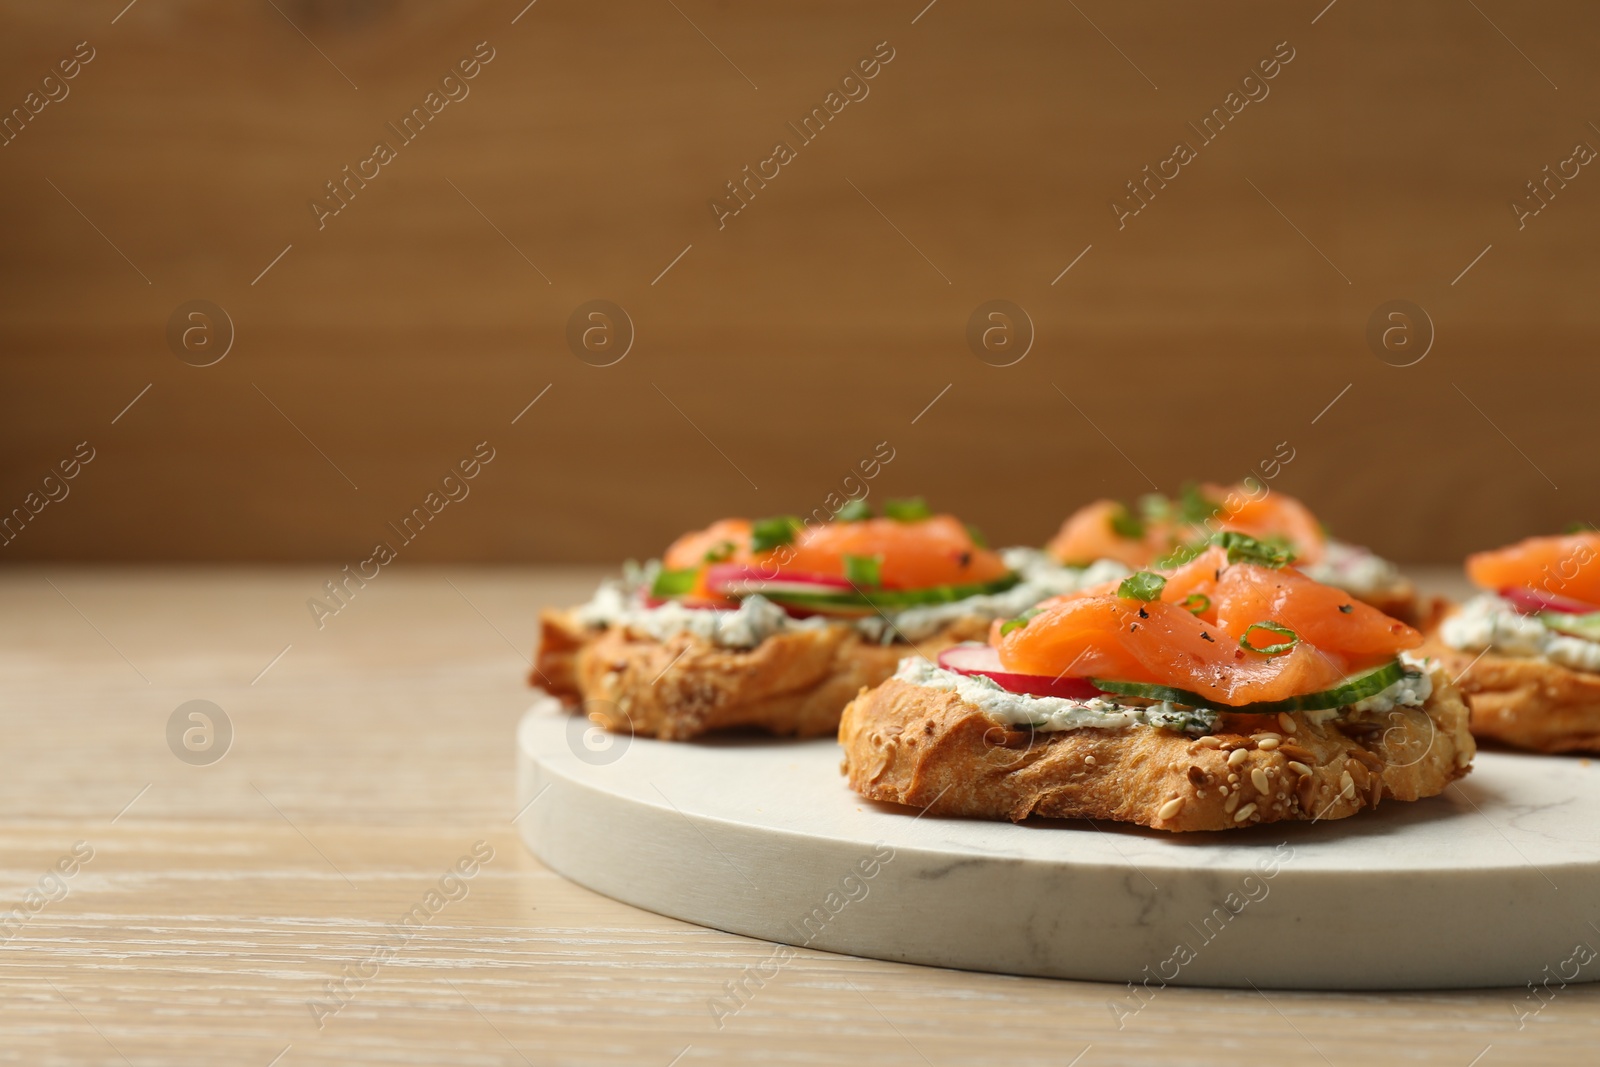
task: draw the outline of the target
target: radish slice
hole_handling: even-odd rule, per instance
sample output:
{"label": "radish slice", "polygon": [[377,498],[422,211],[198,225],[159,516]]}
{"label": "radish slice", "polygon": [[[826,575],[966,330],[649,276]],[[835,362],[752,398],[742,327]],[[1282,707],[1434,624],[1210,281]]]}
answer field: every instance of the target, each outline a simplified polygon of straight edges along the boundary
{"label": "radish slice", "polygon": [[1589,614],[1600,610],[1599,606],[1539,591],[1529,587],[1507,587],[1499,590],[1499,595],[1513,604],[1519,611],[1530,614],[1546,611],[1550,611],[1569,614]]}
{"label": "radish slice", "polygon": [[937,663],[940,667],[963,675],[987,677],[1008,691],[1021,694],[1079,700],[1085,700],[1105,695],[1085,678],[1025,674],[1007,671],[1001,664],[997,649],[988,645],[968,643],[953,646],[940,653]]}
{"label": "radish slice", "polygon": [[706,574],[706,588],[716,594],[739,596],[762,591],[767,588],[791,588],[797,591],[817,592],[842,589],[849,590],[854,588],[843,577],[801,573],[778,572],[773,569],[739,563],[715,564],[708,568]]}

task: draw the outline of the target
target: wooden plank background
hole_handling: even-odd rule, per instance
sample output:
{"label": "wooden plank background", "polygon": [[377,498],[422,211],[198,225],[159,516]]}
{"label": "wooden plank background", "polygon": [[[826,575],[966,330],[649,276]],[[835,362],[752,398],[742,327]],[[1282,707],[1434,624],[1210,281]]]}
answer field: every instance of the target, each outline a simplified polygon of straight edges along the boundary
{"label": "wooden plank background", "polygon": [[[654,553],[677,532],[719,515],[809,510],[883,440],[896,454],[872,491],[921,494],[982,524],[995,540],[1040,542],[1086,498],[1246,475],[1287,440],[1296,457],[1273,484],[1314,504],[1338,532],[1406,560],[1452,560],[1467,550],[1600,515],[1591,444],[1600,177],[1574,162],[1539,214],[1519,220],[1511,202],[1599,134],[1593,5],[1426,2],[1139,4],[802,3],[342,0],[29,4],[0,2],[0,108],[64,89],[1,148],[0,511],[17,507],[84,440],[96,458],[0,550],[10,560],[358,560],[483,440],[497,457],[406,553],[419,561],[594,561]],[[483,41],[494,59],[321,230],[308,204]],[[1388,366],[1365,341],[1373,310],[1397,298],[1425,307],[1437,339],[1420,364]],[[168,350],[168,317],[194,298],[224,307],[237,336],[222,362],[195,368]],[[1021,363],[991,367],[967,347],[968,317],[994,298],[1024,307],[1037,336]],[[625,307],[637,337],[620,363],[592,367],[568,350],[568,317],[596,298]],[[789,130],[877,48],[894,55],[810,144]],[[1111,201],[1183,139],[1199,154],[1121,229]],[[722,227],[708,203],[785,139],[796,155]],[[1277,49],[1294,55],[1210,144],[1191,131]],[[69,83],[42,82],[84,40],[94,54]]]}

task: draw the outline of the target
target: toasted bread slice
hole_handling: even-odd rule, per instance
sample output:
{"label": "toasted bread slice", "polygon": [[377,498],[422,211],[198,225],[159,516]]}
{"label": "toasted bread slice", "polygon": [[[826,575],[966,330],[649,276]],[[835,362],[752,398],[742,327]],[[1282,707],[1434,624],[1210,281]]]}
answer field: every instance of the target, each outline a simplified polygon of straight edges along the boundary
{"label": "toasted bread slice", "polygon": [[626,626],[586,627],[565,611],[545,611],[541,616],[541,643],[530,680],[566,702],[581,703],[586,714],[608,729],[678,741],[733,727],[754,727],[774,734],[812,737],[834,734],[844,707],[860,689],[877,685],[892,675],[901,657],[915,650],[931,657],[950,644],[982,637],[989,622],[976,618],[960,620],[914,646],[901,642],[885,645],[866,640],[847,622],[775,634],[749,649],[722,647],[687,632],[662,640],[629,630]]}
{"label": "toasted bread slice", "polygon": [[940,814],[1019,821],[1032,816],[1118,820],[1170,831],[1225,830],[1266,822],[1345,818],[1385,799],[1412,800],[1435,795],[1469,770],[1475,747],[1467,725],[1468,711],[1445,673],[1433,671],[1434,692],[1424,705],[1315,721],[1303,713],[1273,717],[1225,715],[1212,735],[1196,738],[1154,727],[1039,732],[1002,723],[952,692],[893,679],[859,694],[845,710],[838,737],[846,753],[842,768],[852,789],[870,799],[907,805]]}
{"label": "toasted bread slice", "polygon": [[1454,649],[1435,639],[1425,649],[1454,677],[1471,711],[1471,729],[1476,736],[1527,750],[1547,753],[1600,752],[1600,674],[1572,669],[1543,658],[1507,656],[1491,651],[1482,654]]}

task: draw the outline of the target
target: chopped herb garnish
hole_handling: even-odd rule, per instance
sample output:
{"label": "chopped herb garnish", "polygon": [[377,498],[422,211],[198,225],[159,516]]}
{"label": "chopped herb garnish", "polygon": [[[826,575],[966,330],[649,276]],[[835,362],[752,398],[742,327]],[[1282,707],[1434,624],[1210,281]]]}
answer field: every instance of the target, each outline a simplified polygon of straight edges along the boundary
{"label": "chopped herb garnish", "polygon": [[1593,532],[1597,529],[1593,524],[1587,522],[1578,521],[1567,524],[1564,528],[1563,532],[1568,535]]}
{"label": "chopped herb garnish", "polygon": [[987,549],[989,545],[988,541],[981,531],[974,525],[970,524],[966,524],[965,529],[969,537],[975,546],[982,549]]}
{"label": "chopped herb garnish", "polygon": [[1041,612],[1040,608],[1035,607],[1027,610],[1002,624],[1000,631],[1002,637],[1017,629],[1025,627],[1031,619]]}
{"label": "chopped herb garnish", "polygon": [[1279,538],[1261,540],[1236,531],[1223,531],[1215,536],[1214,542],[1225,549],[1229,564],[1244,562],[1275,568],[1279,568],[1293,562],[1295,555],[1287,542]]}
{"label": "chopped herb garnish", "polygon": [[1159,569],[1174,569],[1190,562],[1199,556],[1209,544],[1205,539],[1185,544],[1175,544],[1168,554],[1153,564]]}
{"label": "chopped herb garnish", "polygon": [[1190,482],[1182,487],[1177,504],[1178,517],[1183,522],[1196,525],[1202,524],[1215,515],[1219,509],[1219,502],[1212,501],[1203,494],[1197,484]]}
{"label": "chopped herb garnish", "polygon": [[858,522],[873,518],[873,511],[864,498],[848,500],[835,514],[835,520],[843,522]]}
{"label": "chopped herb garnish", "polygon": [[1164,576],[1145,571],[1140,571],[1123,580],[1118,587],[1117,593],[1118,597],[1148,602],[1159,598],[1167,580]]}
{"label": "chopped herb garnish", "polygon": [[1193,614],[1198,615],[1210,609],[1211,601],[1207,595],[1199,593],[1194,593],[1186,596],[1181,606]]}
{"label": "chopped herb garnish", "polygon": [[[1298,644],[1300,639],[1294,631],[1283,625],[1272,622],[1256,622],[1247,627],[1239,642],[1240,646],[1247,650],[1268,655],[1276,655],[1290,651]],[[1259,647],[1251,643],[1251,634],[1258,629],[1284,637],[1284,641]]]}
{"label": "chopped herb garnish", "polygon": [[1118,503],[1109,515],[1109,523],[1111,530],[1117,537],[1127,540],[1138,540],[1144,537],[1146,528],[1143,521],[1132,513],[1125,505]]}
{"label": "chopped herb garnish", "polygon": [[851,584],[860,587],[877,587],[881,585],[880,575],[883,556],[858,556],[846,554],[843,556],[844,576]]}
{"label": "chopped herb garnish", "polygon": [[1138,504],[1140,513],[1146,522],[1158,524],[1164,522],[1170,517],[1172,510],[1171,502],[1163,495],[1159,493],[1150,493],[1139,497]]}
{"label": "chopped herb garnish", "polygon": [[753,552],[765,552],[792,542],[796,533],[802,526],[801,520],[793,516],[780,516],[757,521],[752,526],[752,536],[751,547]]}
{"label": "chopped herb garnish", "polygon": [[1342,613],[1349,614],[1353,612],[1353,604],[1343,604],[1338,607],[1338,610]]}
{"label": "chopped herb garnish", "polygon": [[736,550],[736,546],[732,541],[723,540],[712,546],[704,555],[703,561],[709,563],[724,562],[731,558]]}
{"label": "chopped herb garnish", "polygon": [[651,596],[664,599],[686,595],[692,591],[699,575],[697,567],[678,570],[664,569],[658,572],[651,585]]}
{"label": "chopped herb garnish", "polygon": [[909,523],[924,520],[931,517],[931,511],[922,497],[911,498],[885,501],[883,508],[885,516],[896,521]]}

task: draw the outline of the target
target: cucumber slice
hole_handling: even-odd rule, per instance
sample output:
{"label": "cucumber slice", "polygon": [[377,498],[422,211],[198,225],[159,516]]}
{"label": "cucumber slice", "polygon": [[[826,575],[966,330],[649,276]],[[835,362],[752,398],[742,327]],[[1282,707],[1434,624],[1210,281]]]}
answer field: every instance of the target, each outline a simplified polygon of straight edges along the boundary
{"label": "cucumber slice", "polygon": [[667,599],[685,595],[692,591],[699,573],[698,567],[678,570],[661,569],[657,574],[651,586],[651,596],[660,599]]}
{"label": "cucumber slice", "polygon": [[1538,616],[1540,622],[1548,629],[1561,634],[1593,641],[1600,641],[1600,612],[1585,614],[1573,614],[1549,611],[1543,611]]}
{"label": "cucumber slice", "polygon": [[1091,683],[1097,688],[1115,694],[1169,702],[1192,707],[1207,707],[1242,714],[1263,714],[1283,712],[1325,710],[1345,707],[1375,695],[1402,679],[1407,671],[1399,659],[1385,665],[1347,679],[1340,685],[1326,690],[1280,700],[1249,703],[1241,705],[1226,705],[1188,690],[1155,684],[1091,678]]}

